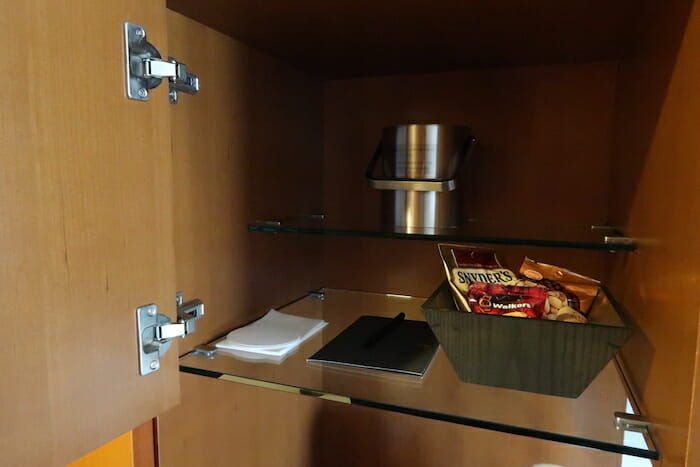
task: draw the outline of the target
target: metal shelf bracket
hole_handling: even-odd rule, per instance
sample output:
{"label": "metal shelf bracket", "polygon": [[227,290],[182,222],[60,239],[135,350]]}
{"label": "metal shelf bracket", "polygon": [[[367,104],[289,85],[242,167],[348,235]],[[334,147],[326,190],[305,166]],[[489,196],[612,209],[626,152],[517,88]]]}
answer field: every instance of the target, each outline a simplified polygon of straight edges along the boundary
{"label": "metal shelf bracket", "polygon": [[622,412],[614,412],[614,420],[616,428],[623,431],[647,432],[652,425],[650,421],[644,417],[639,415]]}

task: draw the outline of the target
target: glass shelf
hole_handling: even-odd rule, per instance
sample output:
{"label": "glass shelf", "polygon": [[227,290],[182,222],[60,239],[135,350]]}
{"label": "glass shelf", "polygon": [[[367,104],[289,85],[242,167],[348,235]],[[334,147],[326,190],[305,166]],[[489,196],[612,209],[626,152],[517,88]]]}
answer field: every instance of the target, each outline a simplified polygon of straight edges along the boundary
{"label": "glass shelf", "polygon": [[358,225],[344,223],[322,215],[255,222],[248,225],[248,230],[255,232],[295,234],[403,239],[512,245],[615,251],[632,251],[636,249],[634,241],[612,228],[604,226],[576,225],[567,225],[545,226],[534,224],[519,224],[471,220],[462,227],[441,229],[405,229],[366,224]]}
{"label": "glass shelf", "polygon": [[362,315],[393,316],[400,312],[406,313],[406,319],[424,320],[420,307],[425,299],[405,296],[325,289],[322,294],[310,294],[278,309],[286,313],[327,320],[329,324],[324,330],[303,344],[295,353],[279,364],[244,361],[219,350],[208,358],[201,350],[192,352],[180,358],[180,371],[232,382],[312,396],[343,403],[368,407],[481,428],[657,460],[658,452],[648,432],[640,433],[617,430],[614,424],[614,412],[630,412],[631,402],[623,374],[614,360],[609,363],[578,399],[571,399],[464,383],[459,380],[441,348],[425,376],[421,378],[371,370],[349,369],[340,366],[307,363],[306,359]]}

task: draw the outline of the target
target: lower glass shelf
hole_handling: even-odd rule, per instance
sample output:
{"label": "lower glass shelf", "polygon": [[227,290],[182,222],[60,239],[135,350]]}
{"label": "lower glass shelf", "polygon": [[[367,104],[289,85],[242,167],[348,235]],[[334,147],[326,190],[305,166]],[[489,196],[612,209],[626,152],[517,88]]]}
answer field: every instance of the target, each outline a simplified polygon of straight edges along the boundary
{"label": "lower glass shelf", "polygon": [[305,360],[362,315],[393,317],[400,312],[406,313],[406,319],[424,320],[420,306],[426,299],[406,296],[326,289],[321,293],[310,294],[277,309],[290,314],[327,320],[329,325],[305,343],[292,355],[279,364],[244,361],[219,350],[210,356],[196,350],[180,358],[180,371],[232,382],[312,396],[343,403],[363,406],[491,430],[564,443],[650,459],[659,459],[659,454],[648,431],[637,433],[617,429],[614,423],[615,412],[630,412],[632,405],[624,376],[614,360],[609,363],[579,398],[572,399],[464,383],[459,380],[441,348],[423,378],[376,371],[309,363]]}

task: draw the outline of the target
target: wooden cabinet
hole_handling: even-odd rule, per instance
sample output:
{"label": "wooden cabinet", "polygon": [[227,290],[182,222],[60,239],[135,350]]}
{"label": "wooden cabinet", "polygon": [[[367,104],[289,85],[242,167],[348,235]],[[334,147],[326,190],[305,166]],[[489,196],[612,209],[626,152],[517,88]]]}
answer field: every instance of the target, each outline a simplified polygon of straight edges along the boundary
{"label": "wooden cabinet", "polygon": [[[546,225],[554,237],[572,224],[613,224],[638,241],[637,251],[626,253],[512,246],[498,247],[504,261],[515,263],[526,254],[599,277],[609,284],[636,333],[621,353],[632,385],[652,423],[663,466],[696,466],[699,299],[693,292],[700,270],[700,247],[694,238],[700,211],[697,116],[700,104],[696,51],[700,45],[700,13],[689,1],[461,2],[302,2],[125,2],[106,4],[76,0],[69,4],[44,1],[1,6],[2,68],[7,81],[0,92],[0,144],[3,156],[0,240],[5,250],[3,340],[10,343],[0,382],[0,445],[7,465],[62,465],[154,416],[159,416],[161,465],[528,465],[546,461],[569,466],[620,465],[619,455],[259,389],[177,373],[177,356],[263,314],[266,310],[320,286],[427,296],[442,277],[434,242],[248,233],[248,222],[325,212],[351,225],[378,217],[378,194],[367,188],[362,174],[383,126],[408,121],[437,120],[471,125],[480,143],[470,188],[464,193],[468,217]],[[174,54],[201,77],[201,92],[170,106],[165,89],[155,89],[146,104],[124,98],[121,38],[123,20],[142,24],[161,52]],[[203,299],[208,310],[197,331],[164,356],[159,372],[138,376],[134,309],[151,302],[173,318],[175,291]]]}

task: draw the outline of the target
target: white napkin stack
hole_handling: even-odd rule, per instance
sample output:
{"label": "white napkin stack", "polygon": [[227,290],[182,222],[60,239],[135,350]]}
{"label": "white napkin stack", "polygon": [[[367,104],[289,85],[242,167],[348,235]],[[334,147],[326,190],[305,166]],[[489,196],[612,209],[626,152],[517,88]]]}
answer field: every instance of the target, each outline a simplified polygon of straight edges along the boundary
{"label": "white napkin stack", "polygon": [[272,308],[267,314],[258,320],[248,325],[230,332],[224,339],[216,343],[216,347],[229,352],[245,360],[258,360],[276,362],[280,362],[294,351],[305,341],[325,327],[328,323],[322,320],[307,318],[281,313]]}

